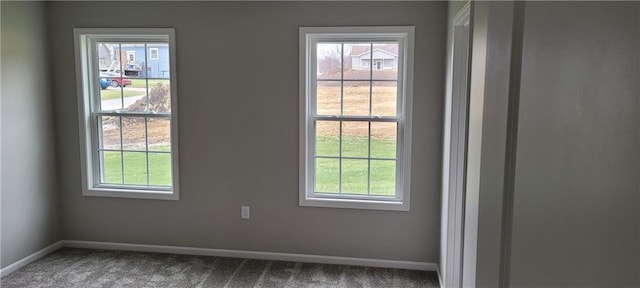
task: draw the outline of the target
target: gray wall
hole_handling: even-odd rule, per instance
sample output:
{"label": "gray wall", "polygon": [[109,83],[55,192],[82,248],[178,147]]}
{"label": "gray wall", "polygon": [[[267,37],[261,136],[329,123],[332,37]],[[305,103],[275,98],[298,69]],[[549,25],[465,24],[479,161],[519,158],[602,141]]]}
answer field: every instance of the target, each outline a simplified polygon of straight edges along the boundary
{"label": "gray wall", "polygon": [[485,79],[481,177],[479,196],[476,280],[477,287],[497,287],[502,279],[507,287],[639,287],[640,233],[639,179],[640,167],[640,102],[640,4],[615,2],[528,2],[522,6],[506,2],[477,2],[475,8],[483,7],[481,15],[473,15],[478,19],[488,16],[487,31],[474,31],[485,33],[487,42],[487,67],[477,76]]}
{"label": "gray wall", "polygon": [[2,99],[1,116],[2,130],[1,151],[2,155],[1,168],[2,172],[1,193],[1,267],[6,266],[60,240],[59,201],[55,178],[55,145],[52,104],[49,84],[47,39],[45,28],[45,8],[43,3],[22,3],[1,1],[1,32],[2,36],[1,53],[1,91]]}
{"label": "gray wall", "polygon": [[[113,3],[51,2],[49,23],[53,47],[53,74],[62,206],[63,234],[65,239],[121,242],[300,253],[436,262],[439,256],[441,158],[447,4],[442,2],[323,2],[228,3],[204,2],[173,3],[169,2],[123,2]],[[401,212],[298,207],[298,26],[331,26],[333,25],[412,25],[416,26],[413,149],[411,197],[411,212]],[[81,196],[81,190],[76,91],[72,31],[73,27],[175,27],[177,43],[181,189],[181,200],[175,201],[122,199]],[[253,218],[248,221],[239,220],[239,205],[251,205]]]}
{"label": "gray wall", "polygon": [[514,287],[573,286],[612,287],[617,286],[638,287],[639,235],[639,149],[640,43],[639,3],[531,3],[526,4],[516,165],[510,283]]}

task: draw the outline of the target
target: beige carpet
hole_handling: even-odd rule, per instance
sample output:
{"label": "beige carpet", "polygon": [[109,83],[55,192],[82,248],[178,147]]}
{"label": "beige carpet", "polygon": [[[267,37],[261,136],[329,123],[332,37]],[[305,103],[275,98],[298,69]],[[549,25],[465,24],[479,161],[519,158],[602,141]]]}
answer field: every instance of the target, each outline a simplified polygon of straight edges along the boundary
{"label": "beige carpet", "polygon": [[1,288],[20,287],[438,287],[438,280],[435,272],[350,266],[332,265],[217,257],[209,257],[151,253],[145,253],[65,248],[57,251],[3,278],[0,284]]}

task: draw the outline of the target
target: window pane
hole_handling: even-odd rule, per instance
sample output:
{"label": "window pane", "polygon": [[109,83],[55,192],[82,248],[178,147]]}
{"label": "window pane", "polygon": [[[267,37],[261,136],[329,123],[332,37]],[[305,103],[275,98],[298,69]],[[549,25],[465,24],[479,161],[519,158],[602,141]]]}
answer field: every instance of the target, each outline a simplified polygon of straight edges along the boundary
{"label": "window pane", "polygon": [[341,79],[342,59],[342,43],[317,43],[317,79]]}
{"label": "window pane", "polygon": [[166,79],[148,79],[148,86],[149,110],[153,112],[171,112],[171,99],[170,80]]}
{"label": "window pane", "polygon": [[147,118],[147,127],[148,147],[149,151],[171,151],[171,124],[170,119],[162,118]]}
{"label": "window pane", "polygon": [[122,117],[122,132],[123,150],[146,150],[146,146],[145,117]]}
{"label": "window pane", "polygon": [[121,61],[122,67],[123,76],[130,78],[138,78],[145,77],[145,72],[147,69],[146,65],[145,52],[145,43],[122,43],[120,47],[121,48],[119,56]]}
{"label": "window pane", "polygon": [[317,100],[316,104],[317,108],[317,115],[340,115],[341,107],[341,81],[317,81]]}
{"label": "window pane", "polygon": [[[129,86],[125,88],[118,87],[113,87],[113,84],[108,84],[116,82],[111,78],[100,78],[99,80],[101,84],[100,92],[101,102],[101,109],[106,111],[109,110],[118,110],[123,109],[123,103],[124,105],[124,110],[131,111],[146,111],[146,106],[144,97],[146,93],[144,88],[136,88]],[[124,78],[125,83],[132,83],[126,81],[133,81],[130,79]],[[107,88],[102,88],[105,84]]]}
{"label": "window pane", "polygon": [[98,31],[84,34],[80,38],[83,44],[95,45],[81,51],[84,57],[90,57],[89,61],[83,61],[88,83],[83,83],[83,87],[90,90],[83,102],[90,110],[81,113],[92,115],[91,124],[87,129],[87,140],[91,141],[91,151],[84,151],[89,155],[95,155],[96,159],[87,159],[94,166],[90,171],[100,174],[88,173],[91,178],[95,177],[100,184],[111,184],[139,186],[171,187],[173,170],[172,145],[171,108],[170,74],[171,66],[168,40],[172,37],[158,31],[143,35],[132,34],[124,30],[122,35],[116,30],[106,33]]}
{"label": "window pane", "polygon": [[101,116],[99,119],[99,123],[101,135],[101,140],[99,144],[99,148],[103,149],[114,150],[121,150],[120,125],[120,117],[108,116]]}
{"label": "window pane", "polygon": [[342,123],[342,156],[347,157],[368,157],[369,154],[368,149],[369,144],[368,139],[369,131],[368,122],[362,122],[346,121]]}
{"label": "window pane", "polygon": [[395,196],[396,174],[396,162],[393,160],[371,160],[370,166],[371,172],[370,180],[371,182],[371,194],[374,195]]}
{"label": "window pane", "polygon": [[316,158],[316,162],[315,191],[322,193],[337,193],[339,190],[339,159]]}
{"label": "window pane", "polygon": [[345,64],[344,73],[344,79],[357,80],[367,80],[371,79],[370,61],[371,61],[371,43],[345,43],[344,46]]}
{"label": "window pane", "polygon": [[170,76],[169,46],[165,43],[149,43],[147,46],[148,49],[158,50],[157,55],[157,59],[150,57],[155,55],[155,51],[153,55],[147,55],[148,59],[147,68],[147,74],[149,78],[169,78]]}
{"label": "window pane", "polygon": [[147,160],[145,152],[123,152],[124,162],[124,184],[147,185]]}
{"label": "window pane", "polygon": [[127,76],[122,76],[119,71],[101,71],[100,73],[100,77],[102,78],[106,78],[107,80],[107,84],[111,87],[113,88],[124,87],[130,86],[132,82],[132,79]]}
{"label": "window pane", "polygon": [[[118,52],[120,49],[120,44],[118,43],[98,42],[96,47],[98,60],[98,71],[101,77],[121,77],[120,60]],[[103,76],[102,75],[103,73],[107,73]]]}
{"label": "window pane", "polygon": [[316,156],[340,156],[340,122],[336,121],[316,121]]}
{"label": "window pane", "polygon": [[136,81],[136,87],[140,83],[146,86],[145,79],[134,79],[124,78],[128,86],[123,88],[124,106],[124,110],[128,111],[143,112],[147,112],[147,96],[146,98],[147,90],[143,87],[141,88],[135,87],[133,81]]}
{"label": "window pane", "polygon": [[121,152],[108,151],[104,151],[100,153],[102,164],[102,184],[123,184],[122,163]]}
{"label": "window pane", "polygon": [[397,81],[373,81],[372,84],[372,115],[379,116],[397,116]]}
{"label": "window pane", "polygon": [[397,129],[397,124],[394,122],[371,122],[371,158],[396,158]]}
{"label": "window pane", "polygon": [[123,90],[119,87],[111,87],[111,78],[98,78],[99,91],[100,89],[101,110],[117,110],[122,109],[122,96]]}
{"label": "window pane", "polygon": [[354,81],[347,81],[343,83],[344,87],[343,94],[343,115],[350,116],[358,116],[369,115],[370,107],[370,82]]}
{"label": "window pane", "polygon": [[342,159],[342,193],[357,194],[367,194],[368,182],[368,160],[364,160]]}
{"label": "window pane", "polygon": [[147,79],[139,79],[133,78],[129,80],[131,80],[131,84],[129,85],[127,85],[127,87],[132,88],[145,89],[141,91],[146,95]]}
{"label": "window pane", "polygon": [[149,161],[149,185],[162,186],[171,186],[172,184],[171,158],[171,154],[167,153],[148,153]]}
{"label": "window pane", "polygon": [[373,76],[372,80],[397,80],[398,69],[398,53],[399,45],[396,43],[373,43],[373,65],[372,70]]}

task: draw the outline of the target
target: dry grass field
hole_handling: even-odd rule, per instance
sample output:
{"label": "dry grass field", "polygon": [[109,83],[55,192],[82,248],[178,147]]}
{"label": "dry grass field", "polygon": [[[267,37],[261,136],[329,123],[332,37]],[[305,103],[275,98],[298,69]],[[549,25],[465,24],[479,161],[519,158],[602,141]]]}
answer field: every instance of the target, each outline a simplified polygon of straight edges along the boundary
{"label": "dry grass field", "polygon": [[[343,93],[343,115],[354,116],[366,116],[371,108],[371,115],[382,116],[396,116],[396,108],[397,87],[395,82],[373,82],[372,86],[369,81],[345,82],[345,87],[340,87],[340,82],[318,82],[317,97],[317,111],[319,115],[340,115],[341,107],[341,89]],[[124,116],[122,134],[124,150],[145,150],[145,137],[148,137],[149,146],[168,145],[170,137],[170,121],[160,119],[148,119],[147,130],[149,135],[145,135],[144,122],[141,118],[136,120]],[[103,123],[103,142],[105,148],[120,149],[120,132],[118,120],[111,117],[105,117]],[[371,136],[378,139],[396,139],[396,126],[392,123],[373,123],[372,127]],[[364,122],[344,122],[343,127],[343,136],[350,137],[368,137],[368,124]],[[317,124],[317,136],[339,137],[339,122],[332,122],[326,121]],[[372,90],[371,101],[369,95]]]}
{"label": "dry grass field", "polygon": [[[340,115],[341,107],[341,89],[343,93],[343,115],[348,116],[368,116],[371,107],[371,115],[380,116],[396,116],[396,108],[397,88],[395,82],[376,82],[370,86],[369,81],[345,82],[345,87],[340,87],[339,82],[337,83],[323,81],[318,83],[317,94],[317,111],[318,115]],[[367,137],[368,133],[368,125],[364,122],[360,123],[348,122],[344,124],[349,126],[348,135],[356,137]],[[372,137],[389,138],[395,138],[395,125],[379,125],[379,129],[372,129]],[[317,130],[318,136],[337,136],[339,132],[339,127],[336,121],[336,124],[329,123],[318,125]],[[371,101],[369,95],[372,90]]]}
{"label": "dry grass field", "polygon": [[[140,150],[144,151],[146,148],[145,141],[148,140],[150,151],[167,151],[170,144],[170,121],[167,119],[149,118],[147,124],[147,129],[148,135],[145,135],[145,124],[143,118],[123,117],[122,126],[122,143],[124,150]],[[111,117],[105,117],[103,127],[103,144],[105,149],[120,149],[120,130],[118,124],[118,119]]]}

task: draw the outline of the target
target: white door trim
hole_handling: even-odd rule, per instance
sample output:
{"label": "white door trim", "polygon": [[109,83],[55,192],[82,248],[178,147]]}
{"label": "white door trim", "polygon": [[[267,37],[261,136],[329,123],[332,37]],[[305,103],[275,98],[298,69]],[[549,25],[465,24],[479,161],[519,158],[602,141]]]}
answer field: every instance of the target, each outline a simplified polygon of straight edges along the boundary
{"label": "white door trim", "polygon": [[443,245],[445,261],[442,262],[444,272],[441,276],[441,287],[458,287],[462,285],[464,213],[465,205],[466,160],[468,119],[469,81],[471,22],[470,3],[466,4],[454,18],[452,23],[453,29],[452,39],[450,83],[451,87],[447,108],[446,131],[445,137],[447,137],[444,161],[443,165],[445,176],[443,180],[447,183],[443,186],[445,195],[443,205],[446,205],[446,212],[443,232],[445,236]]}
{"label": "white door trim", "polygon": [[464,228],[462,280],[462,287],[476,287],[476,282],[478,235],[478,228],[480,180],[483,123],[484,115],[485,88],[487,60],[488,24],[488,17],[489,4],[484,2],[472,2],[472,24],[473,28],[471,50],[470,86],[467,152],[466,183],[465,192]]}

